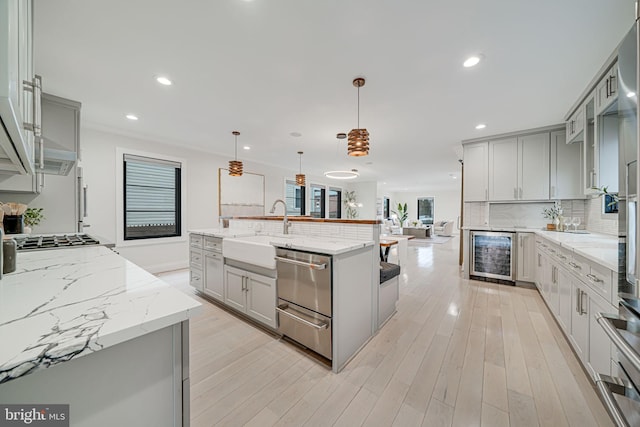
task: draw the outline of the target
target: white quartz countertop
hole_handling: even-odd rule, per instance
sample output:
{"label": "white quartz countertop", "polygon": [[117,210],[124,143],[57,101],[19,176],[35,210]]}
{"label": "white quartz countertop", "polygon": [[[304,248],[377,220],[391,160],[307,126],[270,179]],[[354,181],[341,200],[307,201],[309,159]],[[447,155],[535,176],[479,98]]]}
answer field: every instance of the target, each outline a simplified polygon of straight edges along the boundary
{"label": "white quartz countertop", "polygon": [[189,233],[198,234],[215,237],[226,238],[231,238],[249,236],[253,236],[257,233],[254,230],[244,229],[216,228],[211,228],[207,229],[199,229],[189,230]]}
{"label": "white quartz countertop", "polygon": [[186,320],[197,313],[200,303],[179,291],[107,248],[97,246],[79,248],[25,252],[18,252],[16,272],[4,275],[0,283],[0,377],[1,383],[86,355]]}
{"label": "white quartz countertop", "polygon": [[478,226],[466,226],[462,228],[467,230],[490,231],[521,232],[530,232],[545,238],[554,243],[575,253],[584,257],[613,271],[618,271],[618,237],[614,236],[596,233],[581,234],[577,233],[549,231],[538,228],[502,227]]}
{"label": "white quartz countertop", "polygon": [[292,249],[331,255],[338,255],[362,248],[375,245],[373,241],[365,241],[345,239],[334,237],[324,237],[289,234],[287,235],[260,235],[248,237],[240,237],[237,239],[252,241],[258,243],[269,244],[273,246],[281,248]]}

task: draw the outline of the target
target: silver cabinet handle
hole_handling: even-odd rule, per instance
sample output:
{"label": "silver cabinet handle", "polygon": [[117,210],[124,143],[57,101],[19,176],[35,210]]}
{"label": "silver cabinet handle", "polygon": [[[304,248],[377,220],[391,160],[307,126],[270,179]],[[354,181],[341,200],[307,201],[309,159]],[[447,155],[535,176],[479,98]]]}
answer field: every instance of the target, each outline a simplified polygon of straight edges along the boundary
{"label": "silver cabinet handle", "polygon": [[578,265],[572,262],[567,263],[573,268],[576,269],[581,269],[581,266]]}
{"label": "silver cabinet handle", "polygon": [[580,315],[587,314],[587,310],[585,307],[584,300],[584,296],[588,296],[588,294],[586,292],[580,291],[580,313],[579,313]]}
{"label": "silver cabinet handle", "polygon": [[304,266],[309,268],[313,270],[321,270],[326,269],[327,265],[326,263],[320,264],[309,263],[301,261],[289,259],[289,258],[282,257],[276,256],[275,259],[282,262],[300,266]]}
{"label": "silver cabinet handle", "polygon": [[328,323],[322,322],[319,324],[314,323],[293,314],[285,310],[289,308],[288,304],[281,304],[276,307],[277,311],[289,317],[306,325],[314,328],[319,330],[328,328]]}
{"label": "silver cabinet handle", "polygon": [[576,289],[576,312],[580,314],[580,289]]}
{"label": "silver cabinet handle", "polygon": [[538,254],[538,267],[541,267],[541,254]]}
{"label": "silver cabinet handle", "polygon": [[85,185],[83,188],[83,217],[87,217],[88,215],[88,200],[87,196],[88,192],[88,185]]}
{"label": "silver cabinet handle", "polygon": [[563,260],[566,260],[567,258],[567,257],[561,254],[558,254],[558,257]]}
{"label": "silver cabinet handle", "polygon": [[631,389],[633,386],[617,378],[613,378],[608,376],[597,373],[595,373],[595,380],[599,393],[602,397],[608,412],[609,412],[617,427],[630,427],[630,425],[618,404],[614,396],[616,394],[635,400],[637,399],[631,397],[636,395],[635,391],[626,392],[626,389]]}
{"label": "silver cabinet handle", "polygon": [[615,75],[611,75],[609,78],[609,96],[613,96],[616,92],[616,90],[614,87],[614,81],[616,80],[616,76]]}
{"label": "silver cabinet handle", "polygon": [[604,330],[606,334],[626,359],[627,358],[632,365],[636,370],[640,370],[640,356],[637,352],[618,331],[627,329],[627,321],[614,316],[609,315],[602,313],[596,313],[595,317],[597,321]]}
{"label": "silver cabinet handle", "polygon": [[594,282],[599,283],[604,281],[602,280],[596,276],[592,274],[586,274],[586,276]]}

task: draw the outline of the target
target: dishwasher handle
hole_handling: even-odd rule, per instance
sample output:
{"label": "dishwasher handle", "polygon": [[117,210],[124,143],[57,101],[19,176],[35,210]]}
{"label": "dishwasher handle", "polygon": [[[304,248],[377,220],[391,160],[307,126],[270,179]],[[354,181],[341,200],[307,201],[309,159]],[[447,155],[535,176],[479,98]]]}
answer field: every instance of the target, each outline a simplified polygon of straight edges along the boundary
{"label": "dishwasher handle", "polygon": [[275,259],[282,262],[300,266],[304,266],[309,268],[313,270],[323,270],[327,268],[327,264],[325,263],[319,264],[309,263],[302,261],[295,260],[284,257],[276,256]]}
{"label": "dishwasher handle", "polygon": [[309,321],[293,314],[286,310],[289,308],[288,304],[281,304],[276,307],[277,311],[302,323],[308,326],[312,327],[316,329],[328,329],[328,324],[324,322],[317,324]]}

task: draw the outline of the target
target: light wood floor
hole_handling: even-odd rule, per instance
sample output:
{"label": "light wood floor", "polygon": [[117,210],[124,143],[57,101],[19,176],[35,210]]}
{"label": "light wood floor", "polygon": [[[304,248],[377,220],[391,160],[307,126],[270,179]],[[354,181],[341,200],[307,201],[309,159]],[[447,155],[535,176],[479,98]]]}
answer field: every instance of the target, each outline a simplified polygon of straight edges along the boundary
{"label": "light wood floor", "polygon": [[[206,301],[202,314],[191,321],[191,416],[193,426],[417,426],[580,426],[612,425],[590,382],[536,290],[462,279],[457,264],[458,238],[444,244],[408,247],[409,265],[401,275],[398,312],[341,373],[337,375],[285,343]],[[164,279],[191,295],[187,270],[159,275]]]}

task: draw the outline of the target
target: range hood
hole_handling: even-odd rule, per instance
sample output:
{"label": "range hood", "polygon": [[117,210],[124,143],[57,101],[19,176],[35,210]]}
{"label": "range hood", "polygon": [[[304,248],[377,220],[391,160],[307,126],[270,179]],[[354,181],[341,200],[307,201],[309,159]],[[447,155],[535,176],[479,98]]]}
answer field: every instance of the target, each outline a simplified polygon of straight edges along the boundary
{"label": "range hood", "polygon": [[35,171],[40,173],[52,175],[68,175],[75,165],[77,160],[77,156],[76,152],[68,150],[61,145],[45,137],[42,143],[35,143]]}

